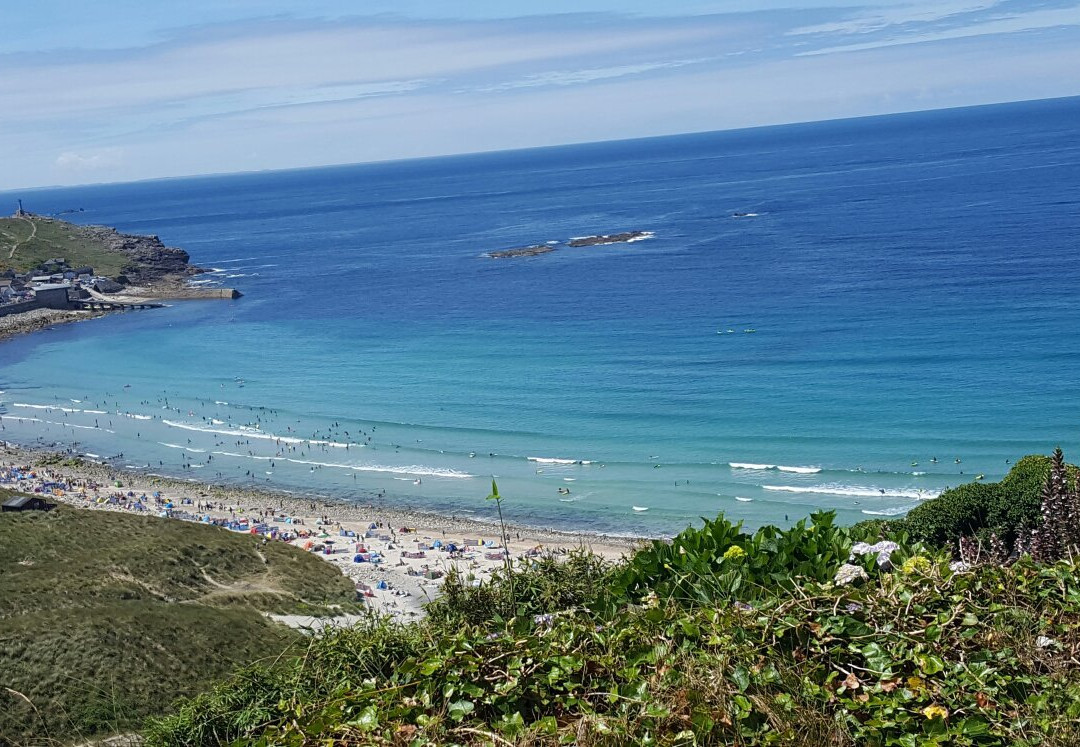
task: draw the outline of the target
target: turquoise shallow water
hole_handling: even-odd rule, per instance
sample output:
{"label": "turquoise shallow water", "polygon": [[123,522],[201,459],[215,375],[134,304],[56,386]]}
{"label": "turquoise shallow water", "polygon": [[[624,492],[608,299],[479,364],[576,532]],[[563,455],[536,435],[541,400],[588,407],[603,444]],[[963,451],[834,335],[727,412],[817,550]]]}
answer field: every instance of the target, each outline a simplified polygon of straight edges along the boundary
{"label": "turquoise shallow water", "polygon": [[[84,207],[77,219],[158,235],[216,272],[204,279],[243,290],[240,301],[187,303],[50,330],[0,345],[0,420],[6,440],[64,445],[115,463],[203,480],[243,483],[480,515],[494,474],[517,521],[603,531],[668,533],[719,511],[754,525],[795,519],[818,507],[837,509],[844,521],[901,513],[928,496],[980,474],[995,480],[1025,453],[1077,448],[1080,293],[1075,238],[1080,232],[1080,99],[401,163],[27,192],[18,195],[37,213]],[[486,251],[630,229],[653,231],[651,240],[602,247],[568,248],[528,259],[488,260]]]}

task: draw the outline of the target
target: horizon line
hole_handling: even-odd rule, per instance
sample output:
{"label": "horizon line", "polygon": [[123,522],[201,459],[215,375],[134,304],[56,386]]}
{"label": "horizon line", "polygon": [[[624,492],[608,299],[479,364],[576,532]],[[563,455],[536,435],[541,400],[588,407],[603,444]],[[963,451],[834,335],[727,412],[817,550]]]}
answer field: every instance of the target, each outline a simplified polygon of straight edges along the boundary
{"label": "horizon line", "polygon": [[282,174],[320,169],[343,168],[381,164],[406,163],[507,153],[516,153],[593,145],[637,142],[677,137],[754,131],[776,128],[887,118],[930,113],[1080,99],[1080,93],[1070,95],[1043,98],[995,101],[985,103],[923,109],[904,109],[890,112],[821,119],[784,121],[741,127],[689,131],[627,138],[579,141],[504,149],[470,150],[431,155],[339,163],[314,164],[303,166],[169,175],[130,180],[93,182],[64,185],[58,184],[5,188],[0,190],[0,195],[6,196],[19,192],[32,192],[53,190],[142,184],[178,180],[216,179],[259,174]]}

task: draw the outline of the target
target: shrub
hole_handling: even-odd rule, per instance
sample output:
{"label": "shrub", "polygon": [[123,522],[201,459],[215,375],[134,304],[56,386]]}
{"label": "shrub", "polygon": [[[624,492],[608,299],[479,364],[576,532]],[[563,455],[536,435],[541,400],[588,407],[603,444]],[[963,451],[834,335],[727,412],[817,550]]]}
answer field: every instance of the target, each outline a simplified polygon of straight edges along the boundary
{"label": "shrub", "polygon": [[[889,527],[909,532],[912,539],[956,551],[961,537],[974,536],[984,544],[989,544],[992,533],[1009,548],[1015,548],[1017,539],[1039,525],[1041,519],[1042,489],[1051,468],[1051,458],[1035,454],[1022,458],[999,483],[971,482],[943,492],[938,498],[923,503],[911,510],[905,519],[887,522]],[[1077,467],[1067,466],[1071,481],[1076,481]]]}
{"label": "shrub", "polygon": [[824,582],[832,579],[840,565],[847,561],[853,544],[869,537],[869,533],[836,526],[834,512],[817,512],[787,529],[765,525],[751,536],[741,531],[741,524],[732,524],[722,516],[706,521],[700,529],[691,527],[676,536],[671,542],[657,541],[635,553],[626,565],[616,572],[610,583],[608,605],[614,606],[639,600],[648,593],[685,603],[706,604],[722,600],[751,600],[810,580]]}

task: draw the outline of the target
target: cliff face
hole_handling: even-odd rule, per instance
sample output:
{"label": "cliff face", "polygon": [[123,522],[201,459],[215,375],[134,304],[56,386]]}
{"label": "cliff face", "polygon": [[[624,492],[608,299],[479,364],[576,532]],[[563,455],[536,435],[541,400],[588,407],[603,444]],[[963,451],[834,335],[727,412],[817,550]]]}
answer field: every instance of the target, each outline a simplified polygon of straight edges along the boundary
{"label": "cliff face", "polygon": [[138,284],[151,283],[167,276],[190,275],[197,274],[203,270],[189,265],[189,254],[182,249],[165,246],[157,236],[150,236],[123,234],[110,227],[102,226],[88,226],[84,228],[88,236],[109,250],[118,252],[127,256],[129,260],[123,268],[123,273],[131,283]]}

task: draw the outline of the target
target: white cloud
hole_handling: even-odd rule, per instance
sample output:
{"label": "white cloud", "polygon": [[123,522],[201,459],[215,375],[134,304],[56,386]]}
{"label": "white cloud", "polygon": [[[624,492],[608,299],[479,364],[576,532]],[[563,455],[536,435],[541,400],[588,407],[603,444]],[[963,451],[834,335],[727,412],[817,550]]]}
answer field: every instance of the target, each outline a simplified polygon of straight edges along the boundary
{"label": "white cloud", "polygon": [[[192,30],[167,42],[134,49],[0,57],[0,98],[4,103],[0,140],[6,147],[0,189],[33,183],[71,183],[319,165],[633,137],[1026,98],[1080,94],[1080,48],[1076,8],[993,15],[954,15],[980,0],[947,0],[936,12],[924,5],[876,14],[898,23],[854,38],[837,30],[787,35],[798,19],[830,17],[823,12],[800,14],[750,13],[667,19],[602,16],[523,19],[501,22],[340,21],[332,24],[269,22],[221,30]],[[979,34],[979,43],[946,43],[913,49],[906,45],[933,38],[950,39]],[[1006,32],[1067,24],[1066,31],[1033,37]],[[856,67],[844,56],[824,53],[865,48]],[[941,25],[926,27],[931,16],[947,20]],[[876,15],[865,7],[854,20]],[[901,19],[921,19],[907,27]]]}
{"label": "white cloud", "polygon": [[123,157],[123,149],[114,147],[87,152],[66,151],[57,156],[54,163],[58,170],[66,172],[86,173],[111,169],[122,163]]}
{"label": "white cloud", "polygon": [[535,74],[493,85],[476,88],[476,92],[486,93],[533,87],[578,85],[597,81],[635,75],[658,70],[673,69],[708,62],[716,58],[699,58],[693,59],[664,61],[599,68],[552,71]]}
{"label": "white cloud", "polygon": [[1001,0],[985,0],[981,1],[965,0],[942,0],[942,2],[906,4],[890,8],[875,8],[868,12],[840,21],[801,27],[788,31],[788,35],[833,34],[859,34],[882,30],[891,26],[935,22],[963,15],[987,10],[1000,4]]}
{"label": "white cloud", "polygon": [[957,28],[926,33],[917,33],[905,36],[898,36],[861,43],[832,46],[798,53],[801,56],[807,56],[870,50],[885,47],[961,39],[989,35],[1006,34],[1068,26],[1080,26],[1080,6],[1070,8],[1046,10],[1006,16]]}

